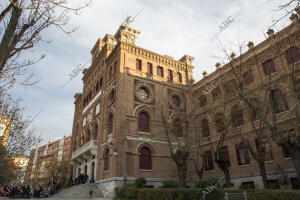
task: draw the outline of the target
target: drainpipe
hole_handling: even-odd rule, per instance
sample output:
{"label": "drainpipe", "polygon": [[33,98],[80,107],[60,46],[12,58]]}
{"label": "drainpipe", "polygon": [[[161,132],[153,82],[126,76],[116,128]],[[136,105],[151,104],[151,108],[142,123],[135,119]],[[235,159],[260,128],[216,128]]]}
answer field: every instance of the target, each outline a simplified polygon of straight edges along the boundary
{"label": "drainpipe", "polygon": [[127,159],[126,150],[127,145],[126,140],[126,136],[125,134],[124,143],[124,151],[123,166],[123,176],[124,180],[123,181],[123,185],[125,185],[127,181],[126,170],[127,161],[126,163]]}

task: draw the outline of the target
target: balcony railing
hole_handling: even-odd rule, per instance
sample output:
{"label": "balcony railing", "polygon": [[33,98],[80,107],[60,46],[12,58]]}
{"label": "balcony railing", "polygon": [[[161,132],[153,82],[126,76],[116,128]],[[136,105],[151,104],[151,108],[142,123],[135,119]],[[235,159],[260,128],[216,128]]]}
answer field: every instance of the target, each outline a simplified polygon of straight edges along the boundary
{"label": "balcony railing", "polygon": [[95,140],[90,140],[90,141],[74,151],[73,153],[72,151],[72,160],[74,160],[78,158],[92,155],[96,155],[98,146],[98,142]]}

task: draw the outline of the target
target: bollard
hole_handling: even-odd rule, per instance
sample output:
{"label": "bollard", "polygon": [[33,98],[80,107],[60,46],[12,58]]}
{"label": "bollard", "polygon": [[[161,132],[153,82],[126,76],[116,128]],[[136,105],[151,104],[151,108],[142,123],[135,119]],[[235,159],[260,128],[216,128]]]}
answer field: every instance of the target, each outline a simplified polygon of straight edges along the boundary
{"label": "bollard", "polygon": [[89,196],[92,200],[93,192],[93,191],[89,191]]}

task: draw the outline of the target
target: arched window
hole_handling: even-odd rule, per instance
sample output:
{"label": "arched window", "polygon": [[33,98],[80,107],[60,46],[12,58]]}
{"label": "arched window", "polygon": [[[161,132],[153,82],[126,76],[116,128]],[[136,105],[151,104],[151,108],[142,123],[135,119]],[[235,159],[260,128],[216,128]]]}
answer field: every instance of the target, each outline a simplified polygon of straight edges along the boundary
{"label": "arched window", "polygon": [[180,119],[178,118],[174,120],[173,123],[174,129],[174,133],[176,136],[177,137],[183,137],[183,132],[182,123]]}
{"label": "arched window", "polygon": [[110,78],[113,74],[113,68],[111,66],[109,69],[109,76]]}
{"label": "arched window", "polygon": [[95,124],[94,127],[93,140],[97,140],[98,134],[98,124]]}
{"label": "arched window", "polygon": [[239,166],[250,164],[250,160],[248,152],[248,149],[245,143],[241,142],[241,143],[235,145],[236,149],[236,153],[237,157],[238,165]]}
{"label": "arched window", "polygon": [[108,134],[111,134],[113,131],[113,116],[110,112],[108,119]]}
{"label": "arched window", "polygon": [[150,132],[149,123],[149,117],[147,113],[145,112],[140,112],[138,118],[138,130],[144,132]]}
{"label": "arched window", "polygon": [[104,171],[108,171],[110,166],[109,165],[109,152],[110,152],[108,148],[105,150],[104,157]]}
{"label": "arched window", "polygon": [[177,107],[181,106],[180,105],[180,100],[178,96],[174,95],[172,97],[172,101],[173,105],[175,105]]}
{"label": "arched window", "polygon": [[218,113],[215,115],[215,119],[216,129],[218,133],[221,132],[223,132],[225,127],[223,126],[225,126],[224,123],[224,118],[222,113]]}
{"label": "arched window", "polygon": [[88,129],[86,133],[86,142],[87,144],[90,140],[90,130]]}
{"label": "arched window", "polygon": [[243,125],[243,114],[241,109],[238,105],[234,105],[231,110],[231,116],[232,118],[233,126],[236,127]]}
{"label": "arched window", "polygon": [[141,148],[141,149],[139,153],[139,168],[142,169],[151,170],[152,168],[152,161],[151,150],[149,148],[145,147]]}
{"label": "arched window", "polygon": [[209,136],[210,134],[208,120],[207,119],[203,119],[201,122],[202,128],[202,136],[205,137]]}
{"label": "arched window", "polygon": [[175,159],[176,157],[177,162],[179,162],[183,160],[183,153],[179,150],[177,150],[175,154]]}
{"label": "arched window", "polygon": [[284,95],[281,91],[282,90],[275,89],[277,90],[271,90],[270,95],[271,102],[272,108],[272,110],[273,108],[276,114],[286,111],[287,109],[288,111],[288,105]]}

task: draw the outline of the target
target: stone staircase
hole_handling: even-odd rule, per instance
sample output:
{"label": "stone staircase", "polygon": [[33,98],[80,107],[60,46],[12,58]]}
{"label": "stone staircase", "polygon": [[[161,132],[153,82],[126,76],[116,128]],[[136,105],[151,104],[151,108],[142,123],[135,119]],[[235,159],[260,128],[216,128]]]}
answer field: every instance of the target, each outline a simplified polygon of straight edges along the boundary
{"label": "stone staircase", "polygon": [[93,191],[93,193],[92,197],[95,198],[102,198],[103,196],[102,192],[98,189],[96,184],[92,183],[85,183],[87,184],[82,184],[63,189],[58,193],[55,194],[50,197],[52,198],[56,198],[61,199],[59,198],[66,199],[78,199],[91,198],[90,194],[89,196],[89,191]]}

